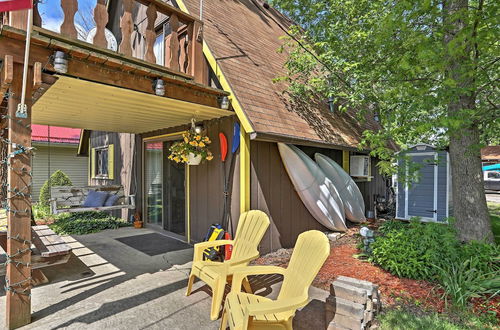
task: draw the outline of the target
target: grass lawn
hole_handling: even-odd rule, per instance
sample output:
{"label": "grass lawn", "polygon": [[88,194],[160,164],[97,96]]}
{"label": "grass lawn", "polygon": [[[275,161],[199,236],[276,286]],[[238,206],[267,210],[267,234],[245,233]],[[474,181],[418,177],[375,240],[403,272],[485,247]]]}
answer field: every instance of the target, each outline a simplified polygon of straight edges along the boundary
{"label": "grass lawn", "polygon": [[423,312],[415,310],[411,310],[399,307],[382,313],[377,319],[380,325],[380,330],[452,330],[481,329],[496,329],[496,327],[494,319],[490,320],[480,318],[466,313],[457,313],[453,317],[441,315],[441,316],[433,312]]}
{"label": "grass lawn", "polygon": [[492,227],[493,233],[495,237],[495,240],[496,244],[500,244],[500,203],[497,203],[489,202],[488,205],[491,217]]}

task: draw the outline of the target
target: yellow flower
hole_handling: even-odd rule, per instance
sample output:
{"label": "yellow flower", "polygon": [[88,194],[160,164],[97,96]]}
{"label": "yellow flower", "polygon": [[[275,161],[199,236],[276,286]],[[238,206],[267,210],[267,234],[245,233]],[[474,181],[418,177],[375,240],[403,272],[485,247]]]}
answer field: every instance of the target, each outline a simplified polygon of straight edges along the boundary
{"label": "yellow flower", "polygon": [[204,147],[205,145],[205,143],[201,141],[202,142],[199,142],[198,146],[200,147]]}
{"label": "yellow flower", "polygon": [[180,160],[180,158],[176,156],[175,158],[174,156],[174,161],[176,161],[178,163]]}
{"label": "yellow flower", "polygon": [[182,161],[185,162],[189,161],[188,160],[188,156],[187,158],[184,154],[182,157]]}
{"label": "yellow flower", "polygon": [[194,138],[198,141],[200,141],[201,140],[201,136],[199,135],[198,135]]}
{"label": "yellow flower", "polygon": [[184,138],[185,143],[187,143],[189,140],[185,135]]}
{"label": "yellow flower", "polygon": [[192,141],[188,143],[193,146],[197,146],[199,144],[195,141]]}
{"label": "yellow flower", "polygon": [[210,161],[211,160],[213,159],[213,155],[209,155],[205,158]]}
{"label": "yellow flower", "polygon": [[210,143],[210,139],[207,137],[205,137],[204,140],[205,143]]}

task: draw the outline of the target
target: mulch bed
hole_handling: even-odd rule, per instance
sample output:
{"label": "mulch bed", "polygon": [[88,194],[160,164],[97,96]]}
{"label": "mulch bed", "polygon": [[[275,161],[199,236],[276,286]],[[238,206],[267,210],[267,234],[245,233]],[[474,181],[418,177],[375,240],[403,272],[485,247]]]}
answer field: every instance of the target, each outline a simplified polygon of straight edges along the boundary
{"label": "mulch bed", "polygon": [[[341,275],[368,281],[378,284],[384,307],[393,307],[403,302],[412,304],[441,313],[446,310],[446,303],[443,297],[443,291],[436,287],[435,283],[422,280],[415,280],[397,277],[369,262],[354,257],[361,252],[355,247],[360,240],[358,234],[360,228],[350,228],[346,234],[337,240],[331,243],[331,253],[313,283],[317,287],[328,290],[331,282]],[[286,267],[293,249],[281,249],[255,260],[255,264],[266,265],[276,265]],[[483,313],[489,311],[494,311],[500,321],[500,296],[486,303],[483,299],[473,299],[474,311],[478,313]]]}

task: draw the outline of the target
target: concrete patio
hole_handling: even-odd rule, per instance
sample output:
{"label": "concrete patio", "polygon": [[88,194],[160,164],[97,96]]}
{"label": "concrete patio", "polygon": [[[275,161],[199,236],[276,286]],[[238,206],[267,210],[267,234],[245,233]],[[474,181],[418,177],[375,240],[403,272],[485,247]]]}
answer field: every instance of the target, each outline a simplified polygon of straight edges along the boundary
{"label": "concrete patio", "polygon": [[[150,256],[116,240],[116,238],[153,233],[154,231],[147,229],[122,228],[83,236],[68,236],[64,238],[73,249],[74,255],[66,265],[55,266],[43,269],[51,283],[35,287],[32,293],[32,324],[21,329],[209,329],[218,329],[219,321],[210,321],[209,316],[211,298],[209,289],[200,282],[195,283],[193,294],[187,298],[184,294],[192,256],[192,248]],[[324,317],[322,310],[322,302],[328,294],[322,290],[312,288],[309,293],[316,299],[307,306],[304,311],[298,313],[294,325],[296,329],[321,327]],[[280,279],[278,276],[251,279],[252,287],[260,291],[262,295],[275,296],[279,289]],[[5,293],[0,299],[0,325],[5,324]]]}

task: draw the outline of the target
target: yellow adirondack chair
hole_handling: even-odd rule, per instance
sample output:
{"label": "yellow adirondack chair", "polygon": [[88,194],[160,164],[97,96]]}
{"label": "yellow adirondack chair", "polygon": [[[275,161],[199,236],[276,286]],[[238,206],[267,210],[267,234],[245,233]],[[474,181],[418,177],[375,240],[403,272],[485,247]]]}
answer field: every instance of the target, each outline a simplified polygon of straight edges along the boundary
{"label": "yellow adirondack chair", "polygon": [[[312,230],[299,235],[287,269],[274,266],[254,266],[240,267],[234,271],[232,289],[226,298],[220,329],[225,330],[228,323],[231,330],[262,329],[292,329],[292,321],[297,309],[304,306],[308,303],[308,289],[328,256],[330,251],[330,246],[326,235],[320,231]],[[276,300],[272,300],[261,296],[240,292],[243,279],[250,275],[262,275],[265,274],[282,274],[284,278],[280,292]]]}
{"label": "yellow adirondack chair", "polygon": [[[197,243],[194,247],[194,257],[191,272],[189,278],[186,295],[190,295],[195,277],[197,277],[211,287],[212,291],[211,320],[218,319],[226,283],[231,278],[234,268],[248,265],[251,260],[256,259],[259,255],[258,246],[264,235],[270,223],[268,216],[263,211],[253,210],[241,214],[239,220],[236,233],[234,240],[221,240]],[[230,260],[222,262],[203,261],[203,251],[207,248],[229,244],[233,246],[232,255]],[[246,279],[242,279],[246,291],[251,292],[250,285]]]}

